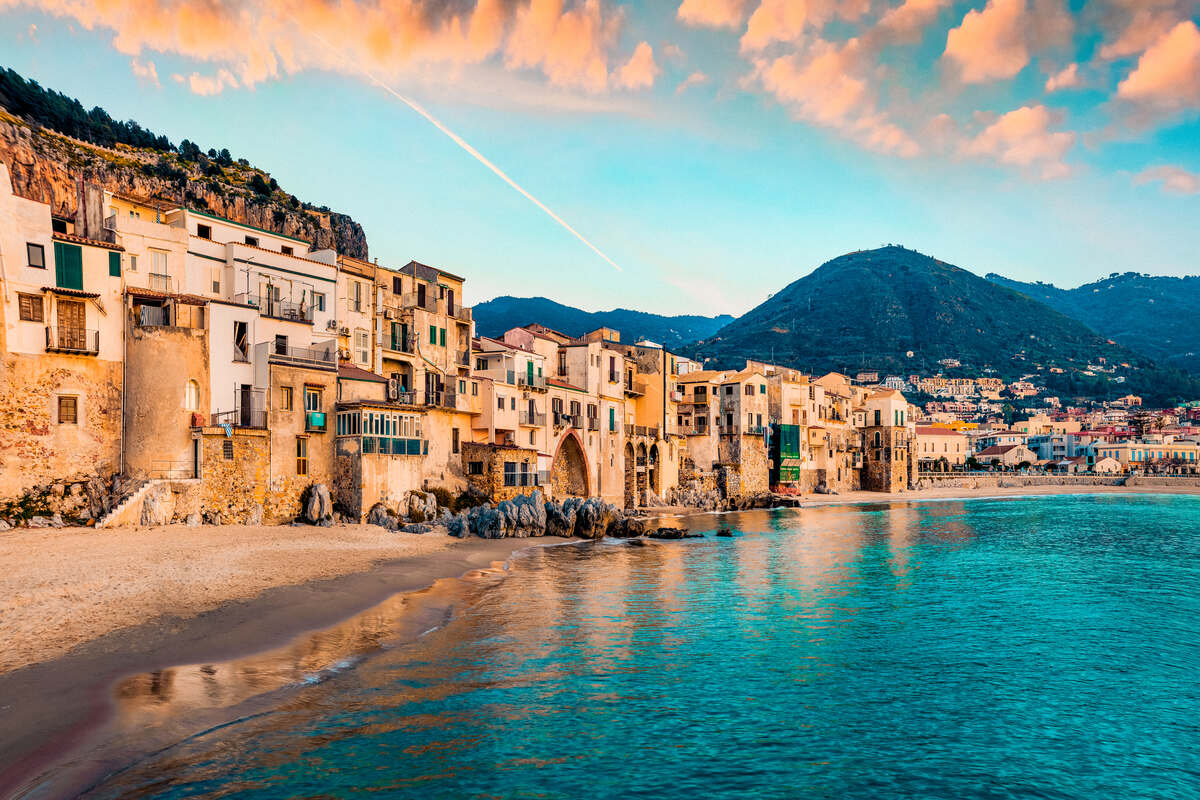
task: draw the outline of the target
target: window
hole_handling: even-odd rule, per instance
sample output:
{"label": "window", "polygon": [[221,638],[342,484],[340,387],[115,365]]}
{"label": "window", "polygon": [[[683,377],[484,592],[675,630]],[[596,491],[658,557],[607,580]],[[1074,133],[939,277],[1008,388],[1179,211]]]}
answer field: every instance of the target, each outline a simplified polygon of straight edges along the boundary
{"label": "window", "polygon": [[497,404],[498,402],[497,408],[503,412],[505,405],[503,396],[497,396]]}
{"label": "window", "polygon": [[477,476],[483,474],[483,461],[469,461],[467,467],[467,474]]}
{"label": "window", "polygon": [[393,294],[398,295],[402,295],[402,279],[398,276],[393,276],[392,281],[392,290]]}
{"label": "window", "polygon": [[616,429],[615,414],[615,407],[609,407],[609,431],[614,433]]}
{"label": "window", "polygon": [[747,384],[744,388],[744,394],[748,396],[754,395],[754,389],[753,385]]}
{"label": "window", "polygon": [[212,292],[215,294],[220,294],[220,284],[219,280],[214,280],[211,285],[212,287]]}
{"label": "window", "polygon": [[767,389],[766,385],[760,385],[760,394],[766,395],[765,394],[767,393]]}
{"label": "window", "polygon": [[733,393],[734,387],[731,385],[723,387],[725,388],[725,394],[728,395],[732,395]]}
{"label": "window", "polygon": [[431,346],[437,345],[438,341],[437,332],[437,327],[432,324],[429,328],[429,342]]}
{"label": "window", "polygon": [[510,398],[510,410],[516,410],[516,400],[515,396]]}
{"label": "window", "polygon": [[357,281],[351,281],[351,306],[353,311],[358,312],[362,312],[362,284]]}
{"label": "window", "polygon": [[874,410],[874,426],[881,426],[881,410]]}
{"label": "window", "polygon": [[46,269],[44,245],[32,243],[27,243],[27,259],[28,267]]}
{"label": "window", "polygon": [[503,468],[504,474],[504,487],[512,487],[517,485],[517,463],[509,461],[510,462],[504,462]]}
{"label": "window", "polygon": [[326,307],[326,297],[324,293],[313,292],[313,307],[319,311],[324,311]]}
{"label": "window", "polygon": [[136,272],[137,270],[137,256],[130,254],[128,257],[128,270]]}
{"label": "window", "polygon": [[283,245],[281,248],[281,253],[290,256],[294,255],[294,250],[292,246]]}
{"label": "window", "polygon": [[259,241],[258,237],[250,236],[245,236],[244,240],[246,245],[255,247],[259,247]]}
{"label": "window", "polygon": [[558,376],[565,376],[568,374],[567,365],[567,358],[566,353],[563,349],[558,352]]}
{"label": "window", "polygon": [[471,392],[472,396],[478,396],[478,382],[471,382]]}
{"label": "window", "polygon": [[439,339],[439,345],[445,348],[446,342],[446,329],[444,328],[439,329],[440,334]]}
{"label": "window", "polygon": [[460,433],[458,428],[452,428],[452,453],[457,454],[460,450]]}
{"label": "window", "polygon": [[355,347],[357,360],[362,364],[369,364],[370,358],[369,336],[367,332],[363,331],[355,331]]}
{"label": "window", "polygon": [[188,380],[185,386],[185,395],[184,406],[187,411],[196,411],[199,407],[199,384],[194,380]]}
{"label": "window", "polygon": [[168,275],[168,255],[167,251],[159,250],[151,250],[150,252],[152,261],[151,266],[152,273],[163,275]]}
{"label": "window", "polygon": [[196,233],[197,237],[208,240],[212,240],[212,230],[210,225],[204,224],[198,224]]}
{"label": "window", "polygon": [[41,296],[29,294],[18,294],[19,310],[19,317],[21,321],[44,322],[44,309],[43,300]]}
{"label": "window", "polygon": [[78,398],[74,396],[68,396],[64,395],[58,397],[58,424],[77,424],[78,406]]}
{"label": "window", "polygon": [[296,442],[296,474],[305,477],[308,473],[307,437],[297,437]]}
{"label": "window", "polygon": [[235,321],[233,332],[233,345],[234,347],[233,360],[240,362],[248,362],[248,323],[244,321]]}
{"label": "window", "polygon": [[234,444],[232,439],[225,438],[222,449],[224,460],[233,460],[234,456]]}
{"label": "window", "polygon": [[305,410],[309,412],[320,412],[322,409],[322,390],[319,388],[309,387],[305,387],[304,393],[305,397]]}
{"label": "window", "polygon": [[293,389],[289,386],[282,386],[280,389],[280,406],[281,410],[290,411],[294,409],[293,396]]}
{"label": "window", "polygon": [[458,383],[458,393],[465,395],[466,393],[466,381],[460,379]]}
{"label": "window", "polygon": [[121,277],[121,257],[120,252],[110,251],[108,255],[109,271],[110,277]]}

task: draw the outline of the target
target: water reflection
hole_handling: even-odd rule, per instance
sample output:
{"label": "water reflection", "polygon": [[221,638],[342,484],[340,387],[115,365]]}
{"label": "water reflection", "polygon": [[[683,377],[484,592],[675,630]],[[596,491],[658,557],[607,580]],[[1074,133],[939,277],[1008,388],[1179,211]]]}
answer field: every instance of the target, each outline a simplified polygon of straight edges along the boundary
{"label": "water reflection", "polygon": [[[1108,741],[1113,752],[1136,750],[1146,775],[1200,769],[1200,744],[1189,712],[1200,700],[1193,675],[1200,666],[1200,647],[1185,632],[1199,609],[1200,547],[1195,537],[1169,534],[1200,516],[1200,504],[1146,505],[1137,514],[1093,501],[1058,499],[1054,510],[1017,503],[884,504],[728,515],[739,536],[633,546],[610,541],[534,551],[504,576],[487,574],[380,607],[343,629],[265,656],[140,676],[121,687],[126,725],[166,722],[182,709],[236,705],[248,696],[324,670],[357,652],[358,665],[279,696],[263,713],[188,740],[115,776],[93,793],[95,797],[296,796],[504,797],[895,796],[954,797],[976,795],[982,780],[1054,797],[1169,796],[1106,767],[1088,741]],[[1172,609],[1139,591],[1122,588],[1121,578],[1151,568],[1155,582],[1190,600]],[[1073,520],[1108,515],[1129,529],[1119,534]],[[1122,692],[1111,691],[1114,674],[1137,676]],[[684,524],[711,532],[718,520],[694,517]],[[446,623],[422,638],[424,615]],[[1172,610],[1188,616],[1164,627],[1162,616]],[[1153,648],[1157,673],[1147,668],[1146,648]]]}

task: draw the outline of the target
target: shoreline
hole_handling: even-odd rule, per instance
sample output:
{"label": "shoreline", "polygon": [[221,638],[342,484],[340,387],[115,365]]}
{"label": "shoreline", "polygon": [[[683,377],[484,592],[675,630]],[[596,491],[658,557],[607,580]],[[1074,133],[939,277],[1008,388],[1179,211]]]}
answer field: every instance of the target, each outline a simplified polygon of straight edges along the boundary
{"label": "shoreline", "polygon": [[[67,652],[0,674],[0,710],[8,722],[0,731],[0,797],[23,791],[38,795],[30,782],[74,752],[114,716],[114,689],[122,679],[181,665],[225,661],[265,653],[312,633],[335,627],[395,597],[419,592],[444,579],[463,578],[509,560],[521,550],[580,541],[554,537],[456,540],[411,556],[373,561],[364,568],[331,577],[273,586],[251,597],[225,600],[215,607],[192,615],[161,614],[139,625],[118,628],[74,647]],[[1018,498],[1061,495],[1200,495],[1197,487],[1060,485],[1042,486],[931,489],[884,495],[870,492],[808,496],[794,509]],[[744,513],[739,511],[715,512],[690,509],[658,509],[648,513],[649,518],[676,519]]]}
{"label": "shoreline", "polygon": [[458,578],[508,561],[519,550],[578,541],[554,537],[529,539],[468,539],[429,553],[382,561],[367,569],[320,580],[269,588],[252,598],[233,600],[191,616],[161,615],[139,625],[120,628],[72,648],[68,653],[0,674],[0,712],[7,723],[0,728],[0,798],[36,790],[30,782],[70,754],[113,717],[114,707],[113,688],[124,678],[184,664],[228,661],[281,647],[302,636],[335,626],[391,598],[427,589],[440,580]]}

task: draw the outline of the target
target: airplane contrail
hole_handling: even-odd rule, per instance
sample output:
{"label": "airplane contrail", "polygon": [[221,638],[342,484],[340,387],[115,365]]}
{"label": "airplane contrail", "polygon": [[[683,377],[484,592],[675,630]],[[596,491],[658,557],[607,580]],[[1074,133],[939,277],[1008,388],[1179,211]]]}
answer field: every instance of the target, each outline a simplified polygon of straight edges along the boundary
{"label": "airplane contrail", "polygon": [[[534,204],[619,272],[624,272],[619,265],[557,214],[511,178],[500,168],[416,102],[397,91],[367,69],[361,71],[375,84],[408,106],[423,117],[500,178]],[[332,45],[316,32],[312,32],[315,37],[319,39],[332,50]]]}

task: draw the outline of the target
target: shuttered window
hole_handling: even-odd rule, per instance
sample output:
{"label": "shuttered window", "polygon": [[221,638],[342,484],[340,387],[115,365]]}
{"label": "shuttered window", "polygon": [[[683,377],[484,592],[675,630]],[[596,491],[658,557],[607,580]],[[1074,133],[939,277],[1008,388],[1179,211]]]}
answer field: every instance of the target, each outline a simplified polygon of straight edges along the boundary
{"label": "shuttered window", "polygon": [[78,400],[76,396],[58,396],[58,420],[59,424],[77,424]]}
{"label": "shuttered window", "polygon": [[21,321],[44,322],[44,309],[42,297],[37,295],[25,294],[18,294],[19,306],[19,317]]}
{"label": "shuttered window", "polygon": [[109,272],[111,277],[121,277],[121,257],[119,252],[109,252],[108,256],[109,260]]}
{"label": "shuttered window", "polygon": [[54,251],[56,271],[56,285],[60,288],[83,290],[82,271],[82,252],[80,246],[56,241],[54,245]]}

